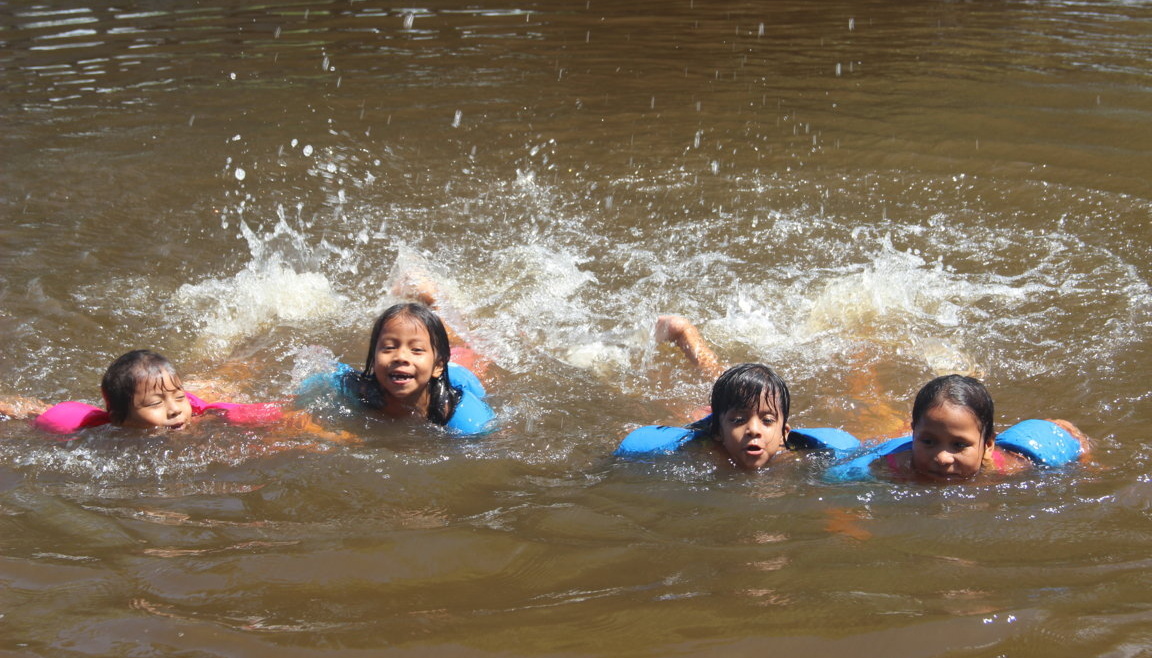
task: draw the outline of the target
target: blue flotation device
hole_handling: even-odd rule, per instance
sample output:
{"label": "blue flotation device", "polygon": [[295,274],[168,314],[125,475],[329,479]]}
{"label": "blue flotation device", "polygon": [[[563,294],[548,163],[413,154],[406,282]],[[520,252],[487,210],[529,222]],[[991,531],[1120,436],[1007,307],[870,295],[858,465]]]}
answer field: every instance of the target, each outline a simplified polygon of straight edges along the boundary
{"label": "blue flotation device", "polygon": [[[454,362],[448,362],[448,374],[451,386],[460,392],[460,397],[452,416],[444,427],[454,435],[465,436],[488,433],[494,429],[495,414],[485,401],[486,391],[478,377],[468,369]],[[308,377],[297,387],[297,395],[307,395],[330,390],[335,391],[350,399],[356,397],[354,392],[348,390],[344,383],[346,377],[359,375],[359,371],[344,363],[336,363],[334,370],[315,374]]]}
{"label": "blue flotation device", "polygon": [[[692,440],[705,436],[705,432],[692,426],[684,427],[658,425],[641,427],[629,433],[621,442],[614,452],[615,456],[633,456],[674,453]],[[811,428],[809,429],[792,429],[788,438],[788,444],[794,448],[820,450],[832,450],[838,457],[859,450],[860,442],[848,432],[837,428]],[[701,427],[706,426],[707,418],[693,425]]]}
{"label": "blue flotation device", "polygon": [[[1043,466],[1056,468],[1065,466],[1077,460],[1083,452],[1083,446],[1070,432],[1049,420],[1029,419],[1013,425],[998,435],[995,442],[998,446],[1018,453]],[[911,450],[913,436],[906,436],[889,440],[871,448],[846,462],[830,467],[825,474],[825,480],[836,482],[859,481],[873,479],[871,464],[877,460],[889,455]]]}

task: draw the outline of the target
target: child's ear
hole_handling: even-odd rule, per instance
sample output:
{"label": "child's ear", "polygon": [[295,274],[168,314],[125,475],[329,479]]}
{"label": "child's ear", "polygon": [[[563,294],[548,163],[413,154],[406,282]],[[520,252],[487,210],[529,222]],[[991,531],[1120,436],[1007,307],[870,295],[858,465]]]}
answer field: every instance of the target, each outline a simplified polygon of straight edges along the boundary
{"label": "child's ear", "polygon": [[104,402],[105,410],[109,410],[109,400],[108,395],[105,389],[101,388],[102,398]]}
{"label": "child's ear", "polygon": [[447,362],[437,362],[433,369],[432,373],[432,377],[435,379],[439,378],[443,373],[447,366]]}

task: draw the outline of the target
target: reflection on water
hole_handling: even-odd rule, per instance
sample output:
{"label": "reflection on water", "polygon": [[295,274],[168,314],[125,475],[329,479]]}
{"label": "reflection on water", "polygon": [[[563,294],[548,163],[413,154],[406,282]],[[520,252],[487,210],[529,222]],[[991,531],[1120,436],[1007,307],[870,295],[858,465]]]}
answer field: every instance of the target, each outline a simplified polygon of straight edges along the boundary
{"label": "reflection on water", "polygon": [[[142,345],[167,353],[191,377],[227,378],[241,400],[282,399],[331,355],[356,366],[364,357],[370,318],[395,300],[389,290],[412,271],[430,272],[441,288],[446,318],[497,364],[491,390],[504,427],[482,441],[454,441],[431,431],[321,413],[322,422],[362,435],[366,445],[316,448],[304,437],[285,437],[270,450],[260,434],[210,423],[176,439],[97,431],[72,444],[50,443],[18,421],[0,421],[0,568],[5,646],[39,655],[199,652],[253,655],[379,655],[383,652],[582,654],[783,653],[877,655],[1139,653],[1148,646],[1149,404],[1146,383],[1149,295],[1149,8],[1141,3],[727,3],[630,1],[601,7],[595,2],[395,8],[369,3],[3,6],[3,106],[0,393],[98,402],[98,378],[113,357]],[[1001,424],[1040,415],[1070,417],[1096,440],[1095,462],[1084,468],[948,489],[882,484],[826,486],[819,455],[779,465],[757,476],[732,471],[703,450],[640,462],[609,457],[620,434],[638,423],[679,422],[710,386],[649,334],[657,313],[689,316],[726,361],[765,360],[786,375],[794,394],[793,424],[841,426],[868,434],[875,408],[906,409],[914,390],[938,371],[979,372],[995,393]]]}

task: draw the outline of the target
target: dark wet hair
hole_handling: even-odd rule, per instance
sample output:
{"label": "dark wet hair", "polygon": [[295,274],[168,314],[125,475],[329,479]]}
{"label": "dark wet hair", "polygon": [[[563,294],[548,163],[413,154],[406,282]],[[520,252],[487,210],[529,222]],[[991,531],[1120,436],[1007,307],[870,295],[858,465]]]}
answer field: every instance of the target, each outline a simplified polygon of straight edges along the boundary
{"label": "dark wet hair", "polygon": [[137,386],[142,381],[151,380],[159,387],[166,376],[178,387],[182,387],[181,378],[172,363],[164,356],[149,350],[141,349],[131,351],[117,358],[107,369],[102,378],[101,387],[106,407],[111,423],[117,425],[123,424],[133,407]]}
{"label": "dark wet hair", "polygon": [[400,317],[410,318],[426,328],[432,345],[435,363],[442,368],[440,375],[429,382],[430,401],[426,416],[429,421],[444,426],[451,418],[460,399],[460,392],[451,385],[448,366],[451,350],[447,331],[441,319],[427,306],[419,303],[401,303],[389,307],[376,319],[371,333],[368,352],[364,369],[360,374],[361,386],[374,395],[365,396],[365,401],[376,406],[382,405],[381,397],[386,394],[380,387],[374,372],[376,345],[384,326],[393,319]]}
{"label": "dark wet hair", "polygon": [[714,437],[720,435],[720,418],[730,409],[756,408],[765,399],[780,416],[781,425],[787,424],[790,406],[790,393],[784,380],[767,365],[756,363],[745,363],[731,367],[721,375],[713,385],[711,396],[711,414],[707,429]]}
{"label": "dark wet hair", "polygon": [[954,374],[935,378],[922,387],[916,396],[912,412],[912,425],[913,431],[927,412],[946,403],[966,408],[974,415],[981,430],[981,435],[986,445],[994,441],[994,405],[990,394],[982,383],[975,378]]}

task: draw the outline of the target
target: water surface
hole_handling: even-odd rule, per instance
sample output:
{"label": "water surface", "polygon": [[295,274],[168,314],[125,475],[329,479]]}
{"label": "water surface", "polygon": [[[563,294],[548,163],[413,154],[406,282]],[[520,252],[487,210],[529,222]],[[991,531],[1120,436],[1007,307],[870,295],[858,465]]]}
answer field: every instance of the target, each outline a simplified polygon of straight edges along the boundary
{"label": "water surface", "polygon": [[[236,400],[283,399],[324,356],[362,363],[371,317],[395,301],[392,285],[417,270],[440,282],[446,318],[497,363],[490,393],[504,427],[478,442],[316,410],[322,423],[358,434],[366,445],[308,450],[306,437],[282,434],[270,451],[264,434],[209,423],[178,439],[96,431],[69,445],[53,443],[18,421],[0,421],[0,644],[15,655],[748,655],[969,656],[1142,655],[1152,648],[1149,403],[1150,247],[1152,208],[1152,7],[1143,2],[625,2],[443,3],[403,8],[360,2],[10,4],[0,8],[1,53],[0,393],[99,402],[98,379],[111,359],[136,346],[163,351],[189,375],[226,381]],[[1096,441],[1091,465],[947,489],[894,484],[824,485],[819,455],[746,475],[700,451],[639,462],[609,456],[623,432],[639,424],[682,421],[711,385],[650,334],[656,315],[672,311],[694,320],[725,362],[767,361],[792,385],[794,426],[841,426],[868,437],[884,424],[870,413],[887,405],[904,414],[916,389],[938,371],[976,372],[993,390],[1002,427],[1032,416],[1071,418]]]}

